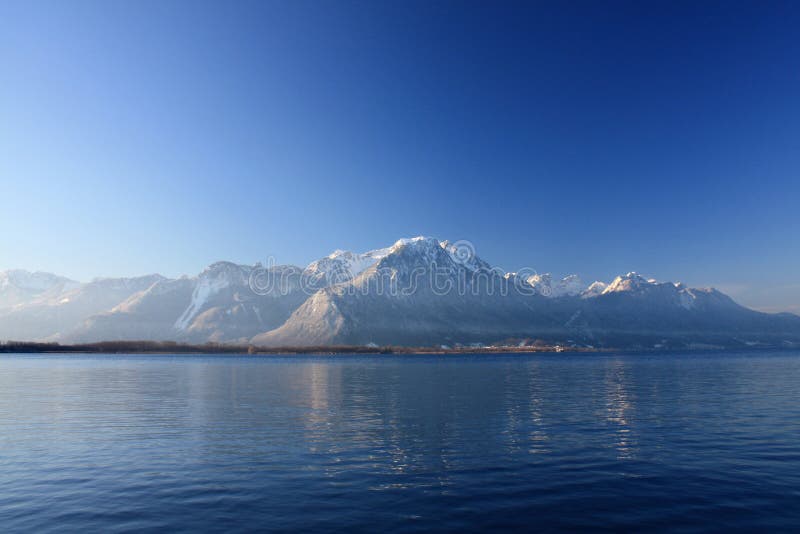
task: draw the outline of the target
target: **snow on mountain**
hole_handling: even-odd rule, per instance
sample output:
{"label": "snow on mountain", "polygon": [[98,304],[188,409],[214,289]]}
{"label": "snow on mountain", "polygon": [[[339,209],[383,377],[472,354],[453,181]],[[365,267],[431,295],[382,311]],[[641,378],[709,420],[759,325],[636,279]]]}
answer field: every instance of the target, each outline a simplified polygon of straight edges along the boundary
{"label": "snow on mountain", "polygon": [[453,242],[447,241],[442,241],[440,245],[450,256],[453,261],[470,271],[487,270],[493,269],[491,265],[481,259],[477,256],[474,248],[470,242],[461,240]]}
{"label": "snow on mountain", "polygon": [[679,293],[679,299],[681,306],[688,310],[694,308],[697,297],[695,293],[691,289],[687,288],[680,283],[676,283],[675,286]]}
{"label": "snow on mountain", "polygon": [[283,265],[270,267],[239,265],[228,262],[216,262],[194,277],[185,277],[175,280],[163,280],[132,296],[112,309],[89,317],[77,328],[66,334],[65,340],[86,342],[99,340],[146,339],[197,342],[215,341],[220,342],[243,341],[260,332],[279,327],[308,296],[300,290],[301,267]]}
{"label": "snow on mountain", "polygon": [[209,299],[224,289],[234,285],[244,286],[248,282],[250,268],[227,262],[216,262],[203,271],[199,276],[192,295],[190,303],[183,313],[175,322],[174,328],[178,330],[184,330],[188,328],[192,321],[200,312]]}
{"label": "snow on mountain", "polygon": [[0,290],[13,287],[34,292],[42,292],[64,283],[68,283],[74,285],[78,283],[51,273],[41,272],[31,272],[19,269],[0,272]]}
{"label": "snow on mountain", "polygon": [[542,308],[544,300],[531,292],[517,292],[511,285],[514,280],[493,269],[475,255],[467,242],[441,242],[434,238],[415,238],[396,243],[385,257],[351,281],[321,289],[300,306],[281,327],[254,337],[252,343],[267,345],[361,344],[370,343],[430,344],[466,340],[476,341],[518,334],[534,328],[553,329],[568,319],[562,312],[548,313]]}
{"label": "snow on mountain", "polygon": [[658,285],[657,281],[653,279],[647,279],[635,272],[630,272],[625,275],[617,276],[602,293],[605,294],[627,291],[635,291],[649,286]]}
{"label": "snow on mountain", "polygon": [[316,280],[321,286],[334,284],[351,280],[367,269],[373,266],[384,257],[390,253],[392,246],[363,253],[356,253],[349,251],[337,250],[324,258],[314,261],[306,267],[306,274]]}
{"label": "snow on mountain", "polygon": [[390,246],[361,253],[338,250],[304,268],[289,266],[251,266],[217,262],[196,276],[173,280],[156,275],[134,278],[97,279],[83,285],[55,275],[10,271],[0,273],[0,339],[83,341],[147,339],[195,342],[248,342],[269,345],[358,344],[374,343],[424,345],[487,342],[516,338],[579,340],[595,346],[639,346],[669,338],[682,343],[747,339],[777,343],[800,339],[800,317],[789,314],[770,315],[748,310],[717,290],[690,288],[678,283],[661,283],[632,272],[615,278],[609,285],[598,281],[586,287],[576,274],[557,280],[550,275],[505,274],[479,258],[469,241],[448,242],[422,236],[399,240]]}
{"label": "snow on mountain", "polygon": [[178,279],[162,279],[143,290],[135,293],[109,311],[93,314],[83,320],[81,324],[59,336],[63,342],[90,342],[102,340],[130,340],[134,339],[153,340],[175,340],[175,333],[173,326],[175,320],[185,309],[194,289],[195,281],[186,277]]}
{"label": "snow on mountain", "polygon": [[[429,237],[401,241],[381,252],[381,258],[353,279],[319,290],[296,310],[281,327],[255,336],[253,344],[279,346],[341,344],[449,344],[513,338],[580,339],[593,345],[630,346],[673,338],[676,343],[714,339],[735,342],[735,336],[756,334],[771,339],[800,339],[800,318],[771,316],[748,310],[717,291],[686,288],[680,284],[662,283],[631,273],[618,277],[610,284],[596,282],[587,287],[574,275],[555,281],[550,274],[524,278],[514,273],[503,274],[476,257],[468,245],[465,250],[453,250],[453,245]],[[412,292],[381,292],[383,275],[402,287],[414,278],[418,283]],[[443,276],[434,284],[428,276],[415,276],[429,273],[434,266]],[[517,291],[526,288],[537,291]]]}
{"label": "snow on mountain", "polygon": [[38,299],[51,298],[59,294],[77,287],[80,283],[54,274],[43,272],[32,272],[17,269],[0,272],[0,308],[10,307],[28,303]]}
{"label": "snow on mountain", "polygon": [[690,310],[694,308],[698,298],[714,292],[714,290],[689,288],[679,282],[659,282],[654,279],[649,279],[635,272],[630,272],[625,275],[618,276],[600,293],[606,295],[627,293],[641,295],[649,292],[654,293],[658,292],[664,296],[672,299],[685,309]]}
{"label": "snow on mountain", "polygon": [[90,282],[76,285],[67,284],[68,290],[54,292],[47,291],[31,301],[0,311],[0,339],[44,340],[57,339],[77,326],[89,316],[109,310],[134,294],[145,289],[164,278],[158,275],[149,275],[135,278],[97,279]]}
{"label": "snow on mountain", "polygon": [[570,275],[565,277],[560,280],[554,281],[551,274],[546,273],[544,274],[536,274],[529,277],[526,281],[543,296],[550,298],[570,297],[580,295],[586,287],[578,275]]}
{"label": "snow on mountain", "polygon": [[595,281],[587,288],[581,293],[581,298],[592,298],[596,297],[600,295],[605,291],[608,286],[609,285],[605,283],[600,281]]}
{"label": "snow on mountain", "polygon": [[384,258],[404,247],[429,248],[433,247],[440,248],[448,253],[453,261],[471,270],[486,269],[492,268],[476,256],[474,249],[470,243],[465,241],[450,242],[445,240],[441,242],[434,238],[423,236],[399,239],[391,246],[360,253],[341,250],[337,250],[324,258],[315,261],[308,265],[304,274],[316,280],[318,288],[345,282],[352,280],[368,269],[375,266]]}

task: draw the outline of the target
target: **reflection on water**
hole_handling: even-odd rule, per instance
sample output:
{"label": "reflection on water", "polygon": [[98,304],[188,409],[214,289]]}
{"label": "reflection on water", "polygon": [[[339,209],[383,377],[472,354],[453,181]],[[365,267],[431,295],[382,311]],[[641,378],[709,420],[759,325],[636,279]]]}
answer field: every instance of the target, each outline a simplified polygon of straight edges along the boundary
{"label": "reflection on water", "polygon": [[551,451],[546,447],[549,439],[545,422],[543,410],[544,401],[543,397],[544,387],[541,383],[540,371],[538,362],[534,360],[527,367],[528,395],[528,419],[530,423],[530,429],[527,434],[528,440],[528,452],[531,454],[543,454]]}
{"label": "reflection on water", "polygon": [[59,357],[5,357],[0,360],[0,521],[6,530],[107,530],[113,526],[134,530],[348,529],[384,530],[561,528],[574,530],[602,525],[611,530],[678,528],[711,520],[717,529],[768,527],[782,529],[799,523],[800,447],[800,354],[698,356],[549,355],[408,357]]}
{"label": "reflection on water", "polygon": [[628,388],[625,365],[625,360],[619,357],[609,361],[606,373],[607,419],[611,424],[616,426],[616,441],[614,445],[618,452],[617,459],[630,459],[634,457],[636,450],[635,436],[633,432],[632,418],[634,417],[634,401],[632,395],[628,392]]}

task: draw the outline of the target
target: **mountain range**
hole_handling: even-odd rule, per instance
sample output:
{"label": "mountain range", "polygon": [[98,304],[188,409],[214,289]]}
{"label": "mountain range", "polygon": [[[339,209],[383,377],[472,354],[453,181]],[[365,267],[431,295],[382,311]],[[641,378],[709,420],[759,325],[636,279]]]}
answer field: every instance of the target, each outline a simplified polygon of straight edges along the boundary
{"label": "mountain range", "polygon": [[800,345],[800,317],[789,313],[770,314],[749,310],[715,289],[687,287],[679,283],[661,282],[630,272],[611,281],[586,284],[574,275],[555,280],[551,275],[530,272],[506,273],[476,256],[469,242],[451,242],[425,237],[398,240],[391,246],[363,253],[338,250],[304,268],[290,265],[240,265],[228,262],[214,263],[196,276],[171,279],[156,274],[132,278],[103,278],[82,284],[53,274],[18,270],[0,272],[0,340],[76,342],[123,340],[240,343],[268,346],[366,345],[409,345],[413,346],[554,343],[596,347],[635,348],[669,348],[787,346]]}

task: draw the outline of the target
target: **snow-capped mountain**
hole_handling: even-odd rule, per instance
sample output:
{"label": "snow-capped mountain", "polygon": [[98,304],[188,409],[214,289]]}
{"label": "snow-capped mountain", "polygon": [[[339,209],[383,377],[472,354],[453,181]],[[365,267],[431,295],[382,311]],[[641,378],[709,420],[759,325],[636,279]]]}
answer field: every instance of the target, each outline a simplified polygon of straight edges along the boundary
{"label": "snow-capped mountain", "polygon": [[[686,309],[693,309],[698,299],[704,298],[711,293],[718,293],[713,290],[705,289],[688,288],[683,283],[659,282],[654,279],[648,279],[634,272],[630,272],[625,275],[618,276],[602,290],[600,294],[607,295],[624,293],[641,298],[646,298],[660,295],[678,303]],[[595,291],[603,287],[598,285]],[[589,294],[588,290],[583,294]]]}
{"label": "snow-capped mountain", "polygon": [[214,300],[222,291],[245,287],[249,280],[250,268],[227,262],[218,262],[208,267],[197,277],[189,304],[174,324],[175,330],[185,331],[204,308],[210,300]]}
{"label": "snow-capped mountain", "polygon": [[554,281],[551,274],[547,273],[545,274],[536,274],[529,277],[526,281],[542,295],[549,298],[575,297],[579,295],[586,290],[586,286],[577,275],[569,275],[559,280]]}
{"label": "snow-capped mountain", "polygon": [[51,298],[65,291],[71,290],[78,286],[78,282],[51,273],[39,272],[31,272],[17,269],[0,272],[0,309],[30,303],[38,299],[44,299]]}
{"label": "snow-capped mountain", "polygon": [[0,311],[0,339],[29,340],[58,340],[65,333],[77,327],[88,317],[109,310],[134,294],[147,288],[163,278],[157,274],[132,278],[113,278],[97,279],[90,282],[76,285],[67,282],[63,291],[54,290],[31,301]]}
{"label": "snow-capped mountain", "polygon": [[320,288],[353,280],[364,271],[376,265],[383,259],[405,246],[422,244],[426,246],[434,246],[440,248],[448,254],[451,260],[470,270],[489,269],[489,265],[475,256],[474,251],[465,242],[458,242],[440,241],[424,236],[418,236],[411,238],[404,238],[397,241],[391,246],[377,249],[362,253],[341,250],[337,250],[325,257],[315,261],[308,265],[304,273],[309,284],[316,283]]}
{"label": "snow-capped mountain", "polygon": [[630,272],[625,275],[618,276],[607,286],[603,292],[604,294],[627,291],[638,291],[649,286],[658,285],[657,281],[653,279],[647,279],[635,272]]}
{"label": "snow-capped mountain", "polygon": [[607,284],[598,280],[587,287],[575,274],[557,280],[548,274],[531,276],[504,272],[479,258],[469,242],[449,242],[423,236],[399,240],[390,246],[361,253],[338,250],[304,268],[289,265],[261,267],[217,261],[195,276],[170,279],[157,275],[132,278],[98,279],[82,284],[54,275],[16,271],[0,272],[0,339],[81,342],[142,339],[187,342],[232,342],[290,346],[344,344],[452,345],[458,343],[483,343],[522,338],[618,347],[665,345],[686,346],[695,343],[737,345],[800,342],[800,317],[789,314],[766,314],[746,309],[718,291],[650,279],[633,272],[618,277]]}
{"label": "snow-capped mountain", "polygon": [[605,291],[608,286],[609,285],[605,283],[600,281],[596,281],[591,284],[585,290],[581,292],[581,298],[592,298],[596,297],[600,295]]}
{"label": "snow-capped mountain", "polygon": [[[649,345],[671,339],[679,345],[698,341],[731,343],[738,339],[800,339],[800,317],[764,314],[743,308],[716,290],[687,288],[681,284],[663,283],[632,273],[620,276],[608,284],[597,281],[587,287],[573,274],[555,282],[550,275],[532,276],[522,280],[513,273],[503,275],[476,256],[467,254],[469,261],[452,254],[447,243],[428,238],[400,241],[388,249],[380,249],[379,258],[350,279],[323,289],[314,294],[279,328],[253,337],[253,343],[268,345],[308,345],[377,343],[382,344],[450,344],[523,337],[578,340],[593,345]],[[389,280],[401,286],[410,280],[411,273],[418,274],[414,291],[389,293],[378,291]],[[466,291],[436,291],[437,286],[470,288]],[[439,276],[434,287],[429,276],[435,264]]]}
{"label": "snow-capped mountain", "polygon": [[361,253],[357,253],[341,250],[337,250],[325,257],[310,263],[306,269],[309,278],[322,287],[351,280],[367,269],[373,266],[391,252],[391,247]]}
{"label": "snow-capped mountain", "polygon": [[456,244],[421,237],[396,242],[380,260],[351,280],[319,290],[303,303],[281,327],[253,338],[253,343],[266,345],[387,344],[399,342],[405,344],[428,344],[485,339],[487,335],[503,337],[521,333],[537,324],[544,330],[556,328],[559,320],[543,310],[536,312],[545,299],[531,291],[526,294],[515,289],[511,280]]}
{"label": "snow-capped mountain", "polygon": [[139,339],[172,340],[194,342],[219,341],[245,342],[258,333],[280,326],[307,297],[300,289],[301,269],[291,266],[268,267],[239,265],[228,262],[216,262],[193,278],[184,277],[176,280],[163,280],[136,294],[107,312],[88,317],[80,327],[63,335],[64,340],[77,341]]}

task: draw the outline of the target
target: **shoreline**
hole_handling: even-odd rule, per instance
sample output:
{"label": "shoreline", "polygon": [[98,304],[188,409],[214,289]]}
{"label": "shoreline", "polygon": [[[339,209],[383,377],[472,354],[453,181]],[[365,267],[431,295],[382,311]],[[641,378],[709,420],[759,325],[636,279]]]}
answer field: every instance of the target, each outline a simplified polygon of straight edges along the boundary
{"label": "shoreline", "polygon": [[261,355],[435,355],[486,354],[578,353],[603,354],[611,353],[636,354],[652,354],[682,352],[693,353],[790,351],[800,349],[792,346],[708,347],[667,347],[656,349],[639,347],[623,348],[597,348],[556,345],[459,347],[354,346],[262,347],[247,345],[221,344],[182,344],[171,342],[137,342],[121,341],[63,345],[54,343],[16,342],[0,343],[0,356],[4,354],[95,354],[214,355],[256,356]]}
{"label": "shoreline", "polygon": [[569,352],[605,352],[616,349],[604,349],[550,345],[517,347],[509,346],[461,347],[441,347],[373,346],[349,345],[292,347],[264,347],[249,345],[221,344],[182,344],[170,342],[125,342],[105,342],[81,344],[66,344],[26,342],[7,342],[0,345],[0,354],[18,353],[43,354],[68,354],[72,353],[95,354],[232,354],[240,355],[319,354],[365,354],[369,355],[394,354],[453,354],[498,353]]}

